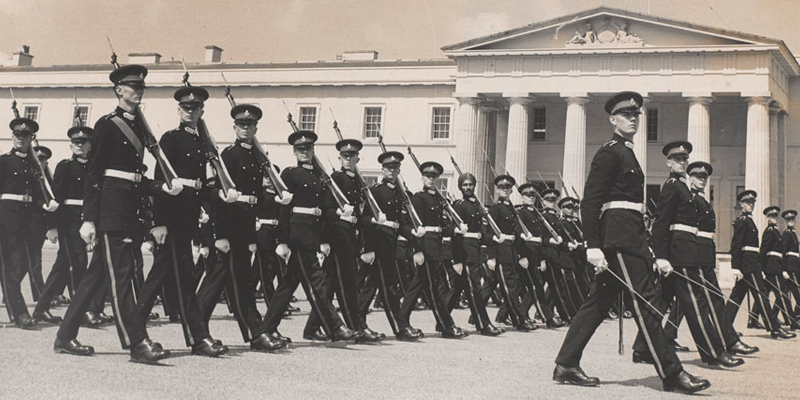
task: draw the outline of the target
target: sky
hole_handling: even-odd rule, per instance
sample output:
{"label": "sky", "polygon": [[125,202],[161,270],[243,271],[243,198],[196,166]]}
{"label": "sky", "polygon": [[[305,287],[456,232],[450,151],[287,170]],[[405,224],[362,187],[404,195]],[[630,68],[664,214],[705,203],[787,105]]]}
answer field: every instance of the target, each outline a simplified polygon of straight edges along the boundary
{"label": "sky", "polygon": [[784,40],[795,56],[800,55],[800,36],[795,24],[796,15],[800,15],[800,1],[792,0],[481,0],[219,0],[143,0],[123,2],[103,0],[0,0],[0,58],[7,57],[24,44],[30,45],[35,66],[70,64],[99,64],[108,62],[110,52],[106,38],[108,34],[123,64],[129,52],[158,52],[165,60],[185,58],[188,62],[203,61],[205,45],[213,44],[223,48],[222,62],[241,63],[334,60],[340,52],[355,50],[377,50],[381,59],[422,59],[443,58],[440,47],[485,35],[601,6],[616,8]]}

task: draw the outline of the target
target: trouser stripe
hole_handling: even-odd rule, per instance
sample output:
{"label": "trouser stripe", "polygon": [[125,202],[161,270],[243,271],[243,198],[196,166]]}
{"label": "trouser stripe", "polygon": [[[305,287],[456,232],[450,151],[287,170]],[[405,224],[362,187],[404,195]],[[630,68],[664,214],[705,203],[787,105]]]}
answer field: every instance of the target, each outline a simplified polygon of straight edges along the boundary
{"label": "trouser stripe", "polygon": [[234,249],[231,247],[228,251],[230,280],[234,291],[233,296],[226,296],[226,300],[233,302],[238,314],[238,318],[241,322],[240,324],[245,326],[247,331],[247,338],[252,338],[253,334],[244,314],[242,310],[240,302],[241,298],[239,294],[239,290],[234,265],[234,254],[233,256]]}
{"label": "trouser stripe", "polygon": [[449,327],[444,326],[444,321],[438,310],[437,301],[437,293],[434,292],[434,289],[430,265],[426,259],[423,267],[426,271],[430,296],[431,308],[438,323],[440,323],[443,329],[447,329]]}
{"label": "trouser stripe", "polygon": [[107,232],[103,234],[104,244],[103,249],[106,259],[112,293],[112,298],[117,317],[116,320],[123,336],[123,340],[126,346],[131,346],[132,344],[123,318],[118,298],[116,281],[110,249],[110,243]]}
{"label": "trouser stripe", "polygon": [[520,326],[522,318],[517,313],[518,310],[513,305],[511,301],[511,295],[508,288],[502,264],[498,263],[496,267],[499,272],[501,282],[503,288],[502,292],[504,296],[508,310],[509,310],[512,321],[516,326]]}
{"label": "trouser stripe", "polygon": [[478,305],[475,298],[470,271],[470,265],[464,264],[464,272],[466,273],[467,281],[467,287],[470,298],[470,303],[472,311],[475,315],[476,326],[480,331],[484,328],[481,316],[478,310]]}
{"label": "trouser stripe", "polygon": [[338,255],[334,252],[333,256],[334,258],[334,262],[339,289],[338,294],[337,292],[338,299],[344,320],[346,321],[347,326],[356,329],[354,322],[351,317],[350,310],[348,305],[347,296],[344,283],[342,276],[342,270],[341,265],[339,261]]}
{"label": "trouser stripe", "polygon": [[11,322],[15,322],[15,316],[13,315],[13,311],[11,307],[11,302],[7,297],[7,293],[9,293],[7,289],[7,284],[6,268],[8,267],[5,261],[5,257],[4,250],[0,242],[0,269],[2,269],[2,279],[3,293],[6,294],[6,298],[5,305]]}
{"label": "trouser stripe", "polygon": [[389,320],[389,322],[394,333],[397,334],[399,330],[398,329],[398,324],[396,320],[396,317],[393,312],[393,308],[390,304],[389,298],[387,290],[387,286],[385,282],[385,277],[382,265],[379,259],[376,256],[375,262],[378,263],[377,267],[379,272],[379,276],[381,285],[381,289],[380,291],[383,297],[384,303],[384,309]]}
{"label": "trouser stripe", "polygon": [[[691,283],[687,281],[685,281],[690,296],[697,321],[704,338],[706,342],[709,347],[709,353],[715,360],[718,356],[715,351],[713,345],[705,328],[704,318],[700,311]],[[688,275],[688,270],[687,272],[685,268],[683,271]]]}
{"label": "trouser stripe", "polygon": [[194,345],[195,341],[193,337],[189,326],[187,322],[188,314],[186,311],[184,300],[182,282],[178,258],[174,240],[170,240],[171,249],[176,287],[177,287],[178,296],[178,300],[181,316],[181,321],[185,335],[190,345]]}
{"label": "trouser stripe", "polygon": [[703,288],[705,296],[709,305],[710,310],[713,322],[721,341],[725,344],[725,335],[723,334],[721,322],[717,315],[715,307],[714,307],[708,286],[708,282],[705,278],[703,269],[699,267],[699,274],[704,283]]}
{"label": "trouser stripe", "polygon": [[311,281],[307,273],[303,262],[303,258],[300,254],[296,254],[300,265],[301,272],[305,280],[308,294],[308,299],[312,306],[312,313],[315,309],[320,319],[320,321],[326,333],[332,337],[333,332],[332,327],[329,326],[326,318],[327,316],[323,314],[323,310],[319,307],[319,303],[317,295],[314,291],[314,287],[312,286]]}
{"label": "trouser stripe", "polygon": [[30,253],[30,249],[26,240],[22,240],[25,251],[26,256],[30,282],[31,282],[35,291],[36,291],[35,296],[38,298],[41,291],[35,278],[33,266],[33,261]]}
{"label": "trouser stripe", "polygon": [[750,276],[753,282],[753,285],[758,293],[754,293],[753,295],[758,298],[759,303],[761,306],[762,314],[767,326],[770,331],[776,330],[772,327],[771,319],[769,316],[771,312],[771,309],[766,307],[764,303],[764,296],[761,294],[763,293],[759,287],[755,275],[751,274]]}

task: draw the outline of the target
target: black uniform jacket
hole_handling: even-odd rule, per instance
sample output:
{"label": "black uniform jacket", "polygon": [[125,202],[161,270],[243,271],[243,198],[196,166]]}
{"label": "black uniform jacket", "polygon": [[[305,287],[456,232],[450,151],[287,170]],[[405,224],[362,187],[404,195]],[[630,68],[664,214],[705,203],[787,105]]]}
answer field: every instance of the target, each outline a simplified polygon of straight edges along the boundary
{"label": "black uniform jacket", "polygon": [[488,247],[487,252],[489,259],[496,259],[497,263],[508,264],[512,264],[517,262],[516,242],[520,232],[520,228],[517,223],[514,207],[511,202],[506,199],[500,199],[489,208],[489,213],[495,221],[503,234],[513,236],[512,240],[507,240],[500,243],[492,242]]}
{"label": "black uniform jacket", "polygon": [[541,222],[541,220],[536,213],[532,205],[523,205],[517,209],[517,213],[522,221],[537,241],[522,241],[518,247],[519,252],[529,259],[529,263],[532,264],[539,261],[541,256],[540,251],[541,251],[543,231],[544,228]]}
{"label": "black uniform jacket", "polygon": [[[260,199],[263,195],[263,173],[257,161],[255,150],[252,145],[237,139],[234,144],[224,149],[220,155],[229,172],[238,192],[244,196],[254,196]],[[256,243],[255,225],[256,221],[256,204],[245,202],[241,198],[233,203],[215,202],[217,205],[215,225],[214,223],[216,239],[226,239],[246,242],[248,244]]]}
{"label": "black uniform jacket", "polygon": [[60,205],[58,209],[53,214],[49,222],[50,226],[77,232],[81,225],[82,206],[78,205],[69,205],[65,204],[65,200],[83,200],[84,196],[84,183],[86,174],[88,170],[88,160],[75,157],[63,160],[57,164],[53,176],[53,192],[56,200]]}
{"label": "black uniform jacket", "polygon": [[[386,216],[387,221],[393,222],[399,224],[397,229],[383,225],[371,223],[364,226],[364,252],[375,251],[375,242],[373,233],[378,233],[386,235],[396,240],[398,235],[402,235],[405,239],[409,240],[413,237],[411,233],[412,228],[410,218],[404,204],[403,196],[400,190],[403,190],[397,182],[393,183],[384,178],[369,189],[376,200],[380,209]],[[377,219],[377,216],[373,215],[371,209],[367,207],[364,211],[365,217],[369,222],[373,218]],[[411,193],[405,191],[410,199]]]}
{"label": "black uniform jacket", "polygon": [[444,223],[444,208],[432,189],[425,189],[414,194],[411,199],[413,205],[422,222],[424,227],[440,227],[444,232],[427,232],[424,236],[413,241],[416,251],[422,251],[428,260],[433,261],[441,261],[443,258],[443,246],[442,237],[447,236],[452,237],[453,232],[451,227]]}
{"label": "black uniform jacket", "polygon": [[[698,229],[701,232],[710,233],[714,234],[716,226],[715,213],[712,207],[705,198],[703,193],[693,192],[693,197],[696,213]],[[697,241],[697,256],[700,267],[715,267],[716,263],[716,248],[714,238],[705,238],[698,234]]]}
{"label": "black uniform jacket", "polygon": [[[157,195],[162,193],[162,181],[148,179],[143,173],[145,169],[143,162],[144,143],[143,124],[139,118],[118,107],[115,111],[99,119],[95,124],[89,160],[89,165],[84,186],[83,220],[95,223],[97,230],[104,231],[123,231],[133,236],[141,228],[137,215],[139,210],[146,202],[142,199],[149,195]],[[105,176],[107,169],[142,175],[140,182]],[[120,129],[112,119],[117,118],[131,128],[138,143],[133,143]]]}
{"label": "black uniform jacket", "polygon": [[765,230],[762,236],[762,241],[760,251],[760,263],[765,274],[775,275],[780,274],[783,270],[783,261],[782,257],[783,251],[782,236],[777,226],[770,224]]}
{"label": "black uniform jacket", "polygon": [[601,213],[602,204],[612,201],[624,201],[643,204],[644,198],[644,175],[633,151],[633,143],[619,135],[615,134],[611,140],[603,145],[594,156],[584,190],[584,196],[581,206],[581,216],[584,226],[584,233],[589,248],[596,248],[625,250],[649,257],[648,245],[645,238],[643,218],[641,212],[625,209],[611,209]]}
{"label": "black uniform jacket", "polygon": [[656,258],[668,260],[673,266],[686,267],[698,267],[698,262],[696,233],[672,228],[676,226],[697,229],[697,214],[692,194],[686,182],[686,178],[676,174],[672,174],[663,185],[658,199],[656,216],[652,228],[652,240],[653,248]]}
{"label": "black uniform jacket", "polygon": [[[298,166],[288,167],[282,171],[281,176],[288,189],[293,195],[291,203],[286,207],[281,207],[279,222],[279,243],[288,243],[308,251],[318,250],[321,243],[330,243],[330,225],[333,220],[338,218],[336,211],[338,207],[330,191],[321,178],[321,172],[313,168],[312,164],[298,163]],[[322,213],[318,216],[293,212],[294,207],[313,208],[319,208]]]}
{"label": "black uniform jacket", "polygon": [[460,199],[455,202],[453,207],[468,227],[467,232],[472,235],[478,233],[482,236],[479,238],[465,237],[462,235],[455,235],[453,246],[453,257],[455,263],[461,263],[476,264],[481,262],[480,248],[487,238],[491,240],[492,231],[485,222],[482,216],[482,212],[476,199],[473,195],[462,199]]}
{"label": "black uniform jacket", "polygon": [[797,234],[795,228],[787,228],[783,233],[782,239],[784,259],[785,270],[791,273],[800,273],[800,258],[798,258],[798,254],[800,251],[800,247]]}
{"label": "black uniform jacket", "polygon": [[26,202],[11,200],[0,200],[0,227],[4,234],[16,234],[28,232],[35,206],[40,210],[43,203],[43,196],[34,177],[34,170],[35,166],[30,159],[30,154],[26,152],[20,152],[16,150],[0,155],[0,193],[5,194],[24,195],[31,196],[32,202]]}
{"label": "black uniform jacket", "polygon": [[743,274],[756,272],[760,270],[759,257],[758,252],[744,250],[745,246],[754,248],[758,248],[759,242],[758,229],[749,214],[744,214],[736,219],[733,224],[734,231],[732,236],[730,249],[732,258],[732,268],[740,270]]}

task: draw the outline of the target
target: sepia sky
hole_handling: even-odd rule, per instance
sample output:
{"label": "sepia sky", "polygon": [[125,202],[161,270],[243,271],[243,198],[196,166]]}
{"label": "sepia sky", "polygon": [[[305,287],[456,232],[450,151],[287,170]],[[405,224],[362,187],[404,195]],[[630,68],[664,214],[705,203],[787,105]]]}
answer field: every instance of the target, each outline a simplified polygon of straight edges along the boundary
{"label": "sepia sky", "polygon": [[[30,45],[35,65],[107,63],[110,51],[105,36],[110,36],[121,61],[126,63],[128,52],[158,52],[167,60],[185,57],[187,61],[203,61],[204,45],[214,44],[224,49],[223,62],[251,62],[333,60],[339,52],[351,50],[377,50],[381,59],[420,59],[443,58],[440,47],[484,35],[601,6],[607,6],[667,18],[750,33],[784,40],[796,56],[800,55],[800,33],[795,24],[800,11],[800,1],[794,0],[489,0],[236,0],[144,0],[121,2],[102,0],[0,0],[0,59],[7,58],[23,44]],[[562,36],[571,36],[572,32],[561,32]]]}

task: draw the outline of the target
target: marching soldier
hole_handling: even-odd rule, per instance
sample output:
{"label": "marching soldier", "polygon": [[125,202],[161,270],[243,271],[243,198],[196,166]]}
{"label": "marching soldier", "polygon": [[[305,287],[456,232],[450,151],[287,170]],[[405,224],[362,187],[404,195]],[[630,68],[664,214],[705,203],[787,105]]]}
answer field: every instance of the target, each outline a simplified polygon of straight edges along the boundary
{"label": "marching soldier", "polygon": [[627,290],[631,297],[637,324],[645,337],[657,371],[663,382],[663,388],[667,391],[679,390],[689,392],[698,392],[711,386],[709,381],[696,378],[684,370],[674,350],[669,345],[658,315],[644,308],[651,307],[657,296],[650,278],[652,261],[646,240],[642,216],[645,212],[644,197],[644,175],[634,154],[632,138],[637,133],[642,96],[634,92],[620,92],[611,97],[605,107],[614,130],[613,138],[601,147],[594,156],[586,183],[581,211],[585,237],[588,243],[587,258],[597,269],[597,275],[588,297],[574,318],[557,357],[553,378],[557,382],[583,386],[599,386],[599,378],[587,376],[580,367],[580,359],[589,340],[604,319],[612,302],[616,299],[618,290]]}
{"label": "marching soldier", "polygon": [[184,188],[177,179],[169,184],[143,176],[144,145],[147,134],[145,124],[138,108],[144,94],[147,69],[139,65],[128,65],[116,69],[110,75],[119,104],[115,111],[101,118],[95,125],[84,190],[83,223],[79,232],[86,243],[98,243],[95,252],[102,252],[101,263],[90,264],[66,313],[54,345],[54,351],[78,355],[91,355],[94,351],[93,347],[81,345],[76,339],[80,322],[91,300],[105,280],[110,288],[117,329],[123,350],[130,348],[131,361],[150,363],[168,357],[170,352],[148,338],[144,320],[140,317],[135,303],[132,283],[136,266],[131,254],[139,250],[137,209],[145,196],[164,193],[175,196]]}
{"label": "marching soldier", "polygon": [[[48,226],[54,214],[38,208],[32,215],[30,222],[30,228],[25,241],[26,251],[27,255],[28,273],[33,301],[37,303],[45,284],[42,269],[42,247],[47,239]],[[52,152],[48,147],[39,145],[34,141],[35,146],[33,146],[34,153],[43,167],[44,173],[49,177],[47,177],[52,183],[52,178],[48,164],[49,159],[52,157]]]}
{"label": "marching soldier", "polygon": [[[205,179],[207,162],[203,143],[198,131],[198,123],[203,114],[204,101],[209,97],[208,91],[200,87],[184,87],[174,93],[180,119],[178,128],[164,133],[160,140],[160,147],[171,162],[176,174],[184,185],[184,190],[177,196],[155,197],[153,207],[154,228],[150,230],[156,244],[153,264],[138,298],[140,318],[147,318],[151,311],[156,297],[161,291],[175,293],[174,300],[180,314],[186,345],[192,348],[192,354],[217,357],[227,352],[227,347],[211,339],[207,324],[200,311],[194,289],[193,260],[191,242],[197,231],[201,204],[204,198],[210,197],[212,192]],[[236,194],[213,190],[231,203],[236,200]],[[155,177],[163,179],[164,173],[158,165]]]}
{"label": "marching soldier", "polygon": [[782,236],[778,228],[777,223],[778,216],[780,212],[780,207],[775,206],[771,206],[764,209],[763,213],[767,216],[768,225],[763,234],[760,252],[760,260],[765,276],[765,280],[767,284],[765,294],[768,294],[771,290],[775,295],[775,307],[780,310],[784,318],[791,330],[800,329],[796,314],[791,306],[791,301],[787,301],[787,296],[785,290],[789,274],[784,268]]}
{"label": "marching soldier", "polygon": [[277,193],[275,186],[266,174],[263,178],[263,192],[256,207],[256,231],[257,249],[253,265],[253,290],[260,282],[260,291],[268,308],[275,289],[273,282],[276,276],[283,276],[275,251],[277,244],[279,205],[275,200]]}
{"label": "marching soldier", "polygon": [[794,296],[796,306],[800,304],[800,284],[798,278],[800,275],[800,243],[795,229],[797,210],[786,210],[781,215],[785,221],[787,227],[782,236],[783,250],[786,278],[788,280],[787,287],[789,293]]}
{"label": "marching soldier", "polygon": [[60,323],[62,318],[53,316],[49,311],[51,300],[62,292],[65,286],[69,289],[70,297],[73,297],[77,286],[80,282],[87,267],[88,259],[86,244],[79,235],[83,202],[84,183],[88,165],[88,155],[91,148],[92,128],[85,126],[74,126],[67,131],[73,157],[61,161],[56,167],[53,178],[53,190],[56,200],[61,204],[60,208],[53,216],[47,235],[49,239],[56,239],[59,244],[58,252],[33,314],[37,320],[53,323]]}
{"label": "marching soldier", "polygon": [[731,241],[732,268],[737,279],[729,297],[731,302],[726,304],[725,311],[728,319],[734,322],[739,307],[748,291],[750,291],[761,309],[766,328],[774,339],[788,339],[796,337],[795,333],[787,332],[781,328],[777,316],[770,305],[766,292],[766,284],[762,276],[760,262],[758,229],[751,217],[757,196],[756,192],[752,190],[745,190],[736,197],[742,212],[741,216],[737,218],[733,225],[734,231]]}
{"label": "marching soldier", "polygon": [[560,222],[564,230],[572,238],[571,243],[568,248],[572,249],[569,256],[573,263],[574,270],[570,271],[575,285],[574,291],[581,303],[584,301],[590,286],[590,280],[587,271],[585,247],[580,222],[576,214],[579,209],[580,204],[578,199],[571,197],[565,197],[557,203],[562,214]]}
{"label": "marching soldier", "polygon": [[[556,203],[561,194],[557,189],[547,188],[540,193],[543,201],[543,212],[544,220],[538,220],[538,230],[542,236],[542,245],[540,251],[541,259],[544,263],[542,272],[548,277],[548,284],[550,293],[547,302],[555,305],[562,320],[570,321],[577,311],[577,307],[572,300],[571,293],[567,286],[568,284],[566,271],[572,268],[571,261],[563,256],[563,250],[568,245],[564,243],[563,233],[556,208]],[[549,224],[555,231],[555,237],[544,225]]]}

